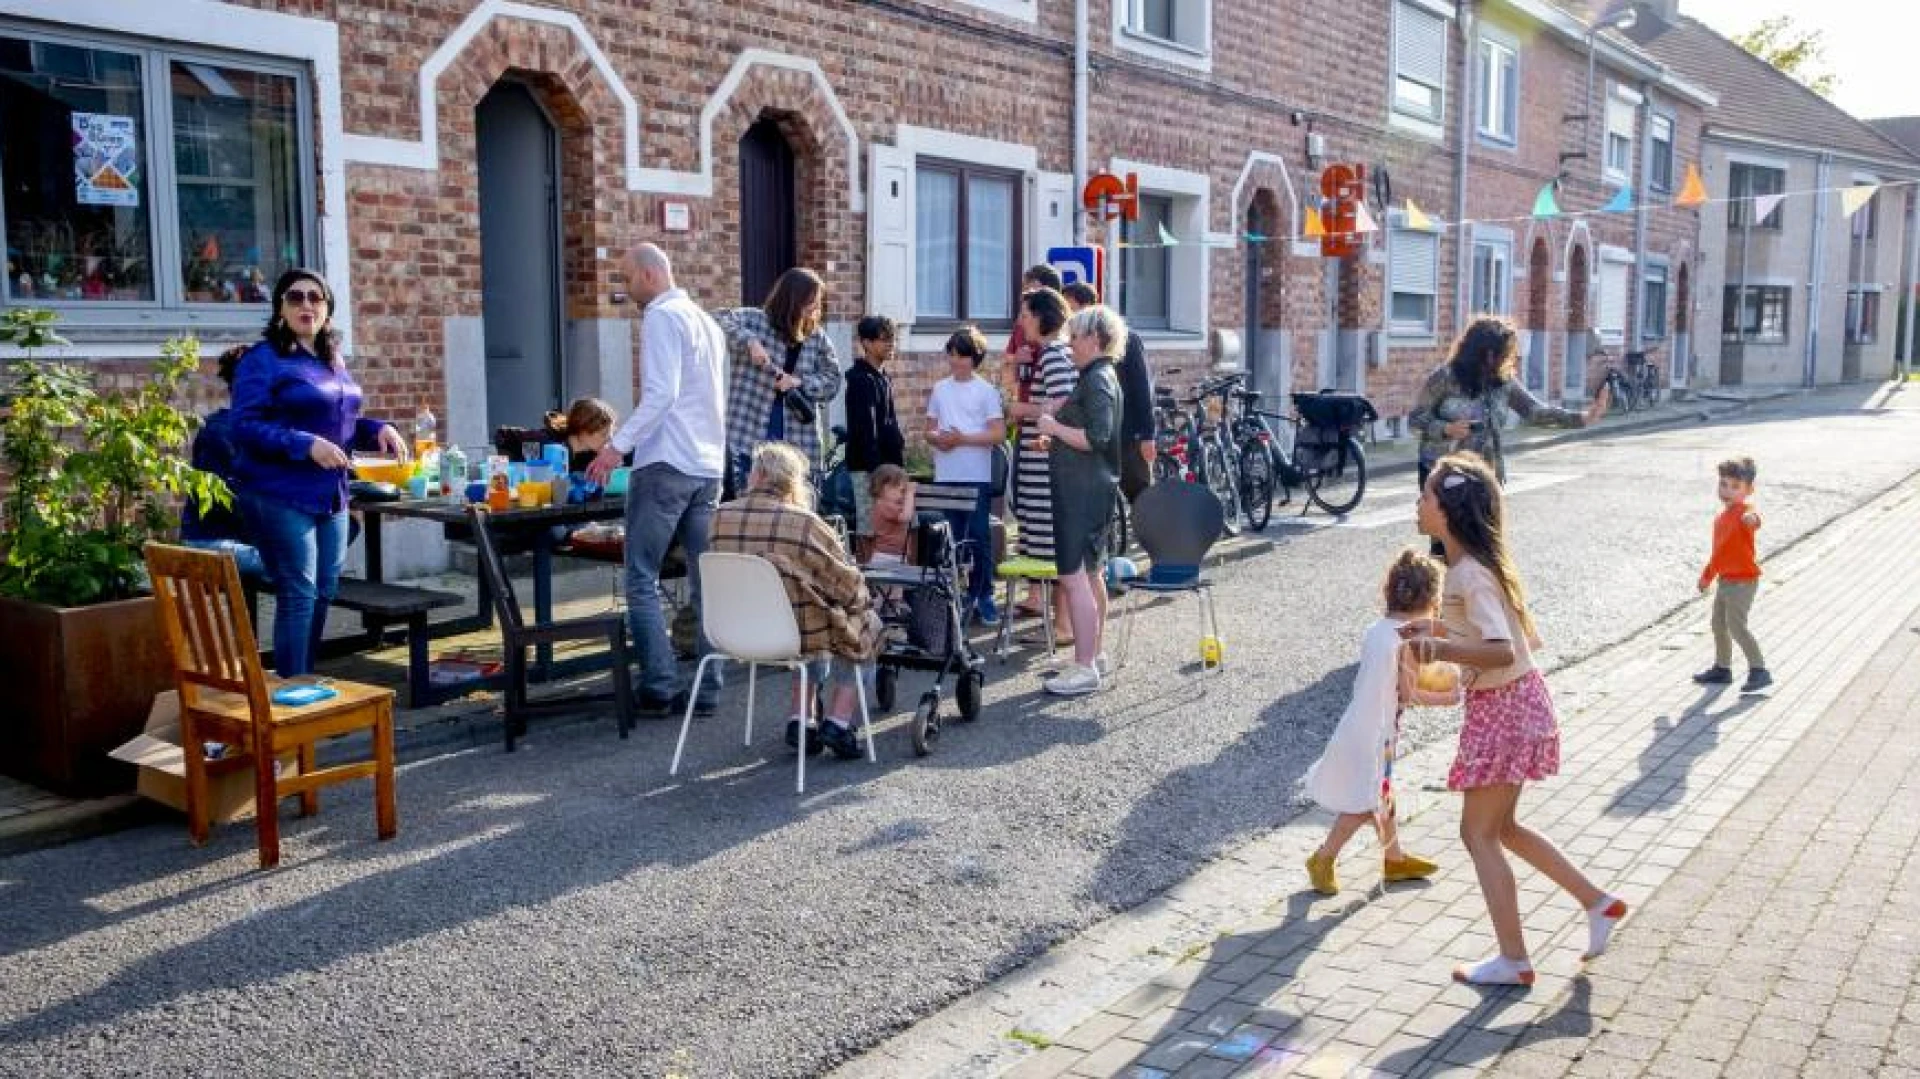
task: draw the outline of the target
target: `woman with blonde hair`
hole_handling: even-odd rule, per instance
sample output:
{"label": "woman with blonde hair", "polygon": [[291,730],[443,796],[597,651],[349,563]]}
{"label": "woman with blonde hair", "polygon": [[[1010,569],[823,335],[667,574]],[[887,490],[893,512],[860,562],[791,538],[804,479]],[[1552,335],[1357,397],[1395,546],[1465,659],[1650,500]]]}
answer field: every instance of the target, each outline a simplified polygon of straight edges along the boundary
{"label": "woman with blonde hair", "polygon": [[[807,459],[792,445],[765,441],[753,449],[744,494],[715,510],[709,551],[755,555],[772,563],[780,574],[802,635],[803,654],[840,657],[862,682],[870,681],[883,630],[863,577],[835,531],[815,513]],[[845,760],[862,754],[854,717],[858,686],[843,679],[830,696],[825,724],[816,732],[809,730],[813,701],[801,698],[796,679],[792,716],[787,725],[787,744],[799,749],[805,732],[805,752],[816,753],[823,745]],[[822,681],[827,673],[824,662],[816,673]]]}
{"label": "woman with blonde hair", "polygon": [[1065,324],[1071,359],[1080,376],[1057,412],[1039,415],[1035,428],[1048,442],[1055,565],[1073,633],[1075,663],[1045,683],[1046,692],[1063,696],[1085,695],[1099,690],[1105,665],[1101,649],[1107,602],[1104,574],[1108,528],[1120,474],[1122,395],[1113,364],[1124,352],[1128,329],[1119,314],[1101,304],[1081,309]]}

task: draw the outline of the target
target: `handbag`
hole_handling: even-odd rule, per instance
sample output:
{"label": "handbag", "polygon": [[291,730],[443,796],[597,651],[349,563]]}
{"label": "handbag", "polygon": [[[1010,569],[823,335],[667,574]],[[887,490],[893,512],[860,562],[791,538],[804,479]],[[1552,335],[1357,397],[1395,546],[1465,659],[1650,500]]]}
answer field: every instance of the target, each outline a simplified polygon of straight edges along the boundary
{"label": "handbag", "polygon": [[[780,391],[780,395],[791,418],[800,425],[810,427],[815,425],[817,417],[815,404],[810,395],[804,388],[797,387],[792,390]],[[805,342],[788,344],[783,371],[786,375],[793,376]]]}

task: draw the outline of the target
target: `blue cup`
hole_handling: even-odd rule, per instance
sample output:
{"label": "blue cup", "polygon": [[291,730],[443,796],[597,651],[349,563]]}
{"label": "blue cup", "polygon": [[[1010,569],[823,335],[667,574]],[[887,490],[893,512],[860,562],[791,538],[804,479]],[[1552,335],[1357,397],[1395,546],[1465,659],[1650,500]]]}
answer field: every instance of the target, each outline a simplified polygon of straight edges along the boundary
{"label": "blue cup", "polygon": [[569,455],[567,445],[560,443],[550,443],[543,447],[544,463],[550,466],[555,474],[564,474],[567,470]]}
{"label": "blue cup", "polygon": [[465,490],[465,495],[468,502],[477,504],[485,501],[487,493],[487,484],[482,481],[474,481],[467,484]]}

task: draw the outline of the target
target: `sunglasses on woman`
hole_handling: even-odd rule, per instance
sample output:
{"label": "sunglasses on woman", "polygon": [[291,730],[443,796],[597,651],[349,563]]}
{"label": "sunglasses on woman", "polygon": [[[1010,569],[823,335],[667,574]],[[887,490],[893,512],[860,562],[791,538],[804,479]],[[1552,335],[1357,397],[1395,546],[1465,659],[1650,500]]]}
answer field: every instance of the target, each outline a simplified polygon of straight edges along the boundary
{"label": "sunglasses on woman", "polygon": [[317,306],[324,304],[327,299],[326,294],[318,290],[290,289],[282,295],[285,302],[296,306],[310,304]]}

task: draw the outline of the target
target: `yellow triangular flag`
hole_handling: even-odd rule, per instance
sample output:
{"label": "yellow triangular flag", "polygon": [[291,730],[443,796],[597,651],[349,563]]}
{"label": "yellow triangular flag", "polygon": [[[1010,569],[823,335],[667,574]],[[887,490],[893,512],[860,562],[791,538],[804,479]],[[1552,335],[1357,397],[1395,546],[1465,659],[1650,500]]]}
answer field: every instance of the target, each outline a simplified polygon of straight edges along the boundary
{"label": "yellow triangular flag", "polygon": [[1876,184],[1863,184],[1845,188],[1840,192],[1843,212],[1849,219],[1873,198],[1880,185]]}
{"label": "yellow triangular flag", "polygon": [[1356,206],[1356,222],[1354,230],[1355,234],[1365,234],[1379,231],[1378,225],[1364,202],[1358,202]]}
{"label": "yellow triangular flag", "polygon": [[1408,229],[1424,231],[1433,231],[1434,227],[1432,222],[1417,206],[1410,198],[1405,201],[1405,225]]}
{"label": "yellow triangular flag", "polygon": [[1315,207],[1309,206],[1306,211],[1303,233],[1304,238],[1324,238],[1327,233],[1320,211]]}
{"label": "yellow triangular flag", "polygon": [[1709,198],[1705,184],[1696,164],[1689,164],[1682,190],[1674,201],[1676,206],[1687,208],[1697,207],[1707,202]]}

